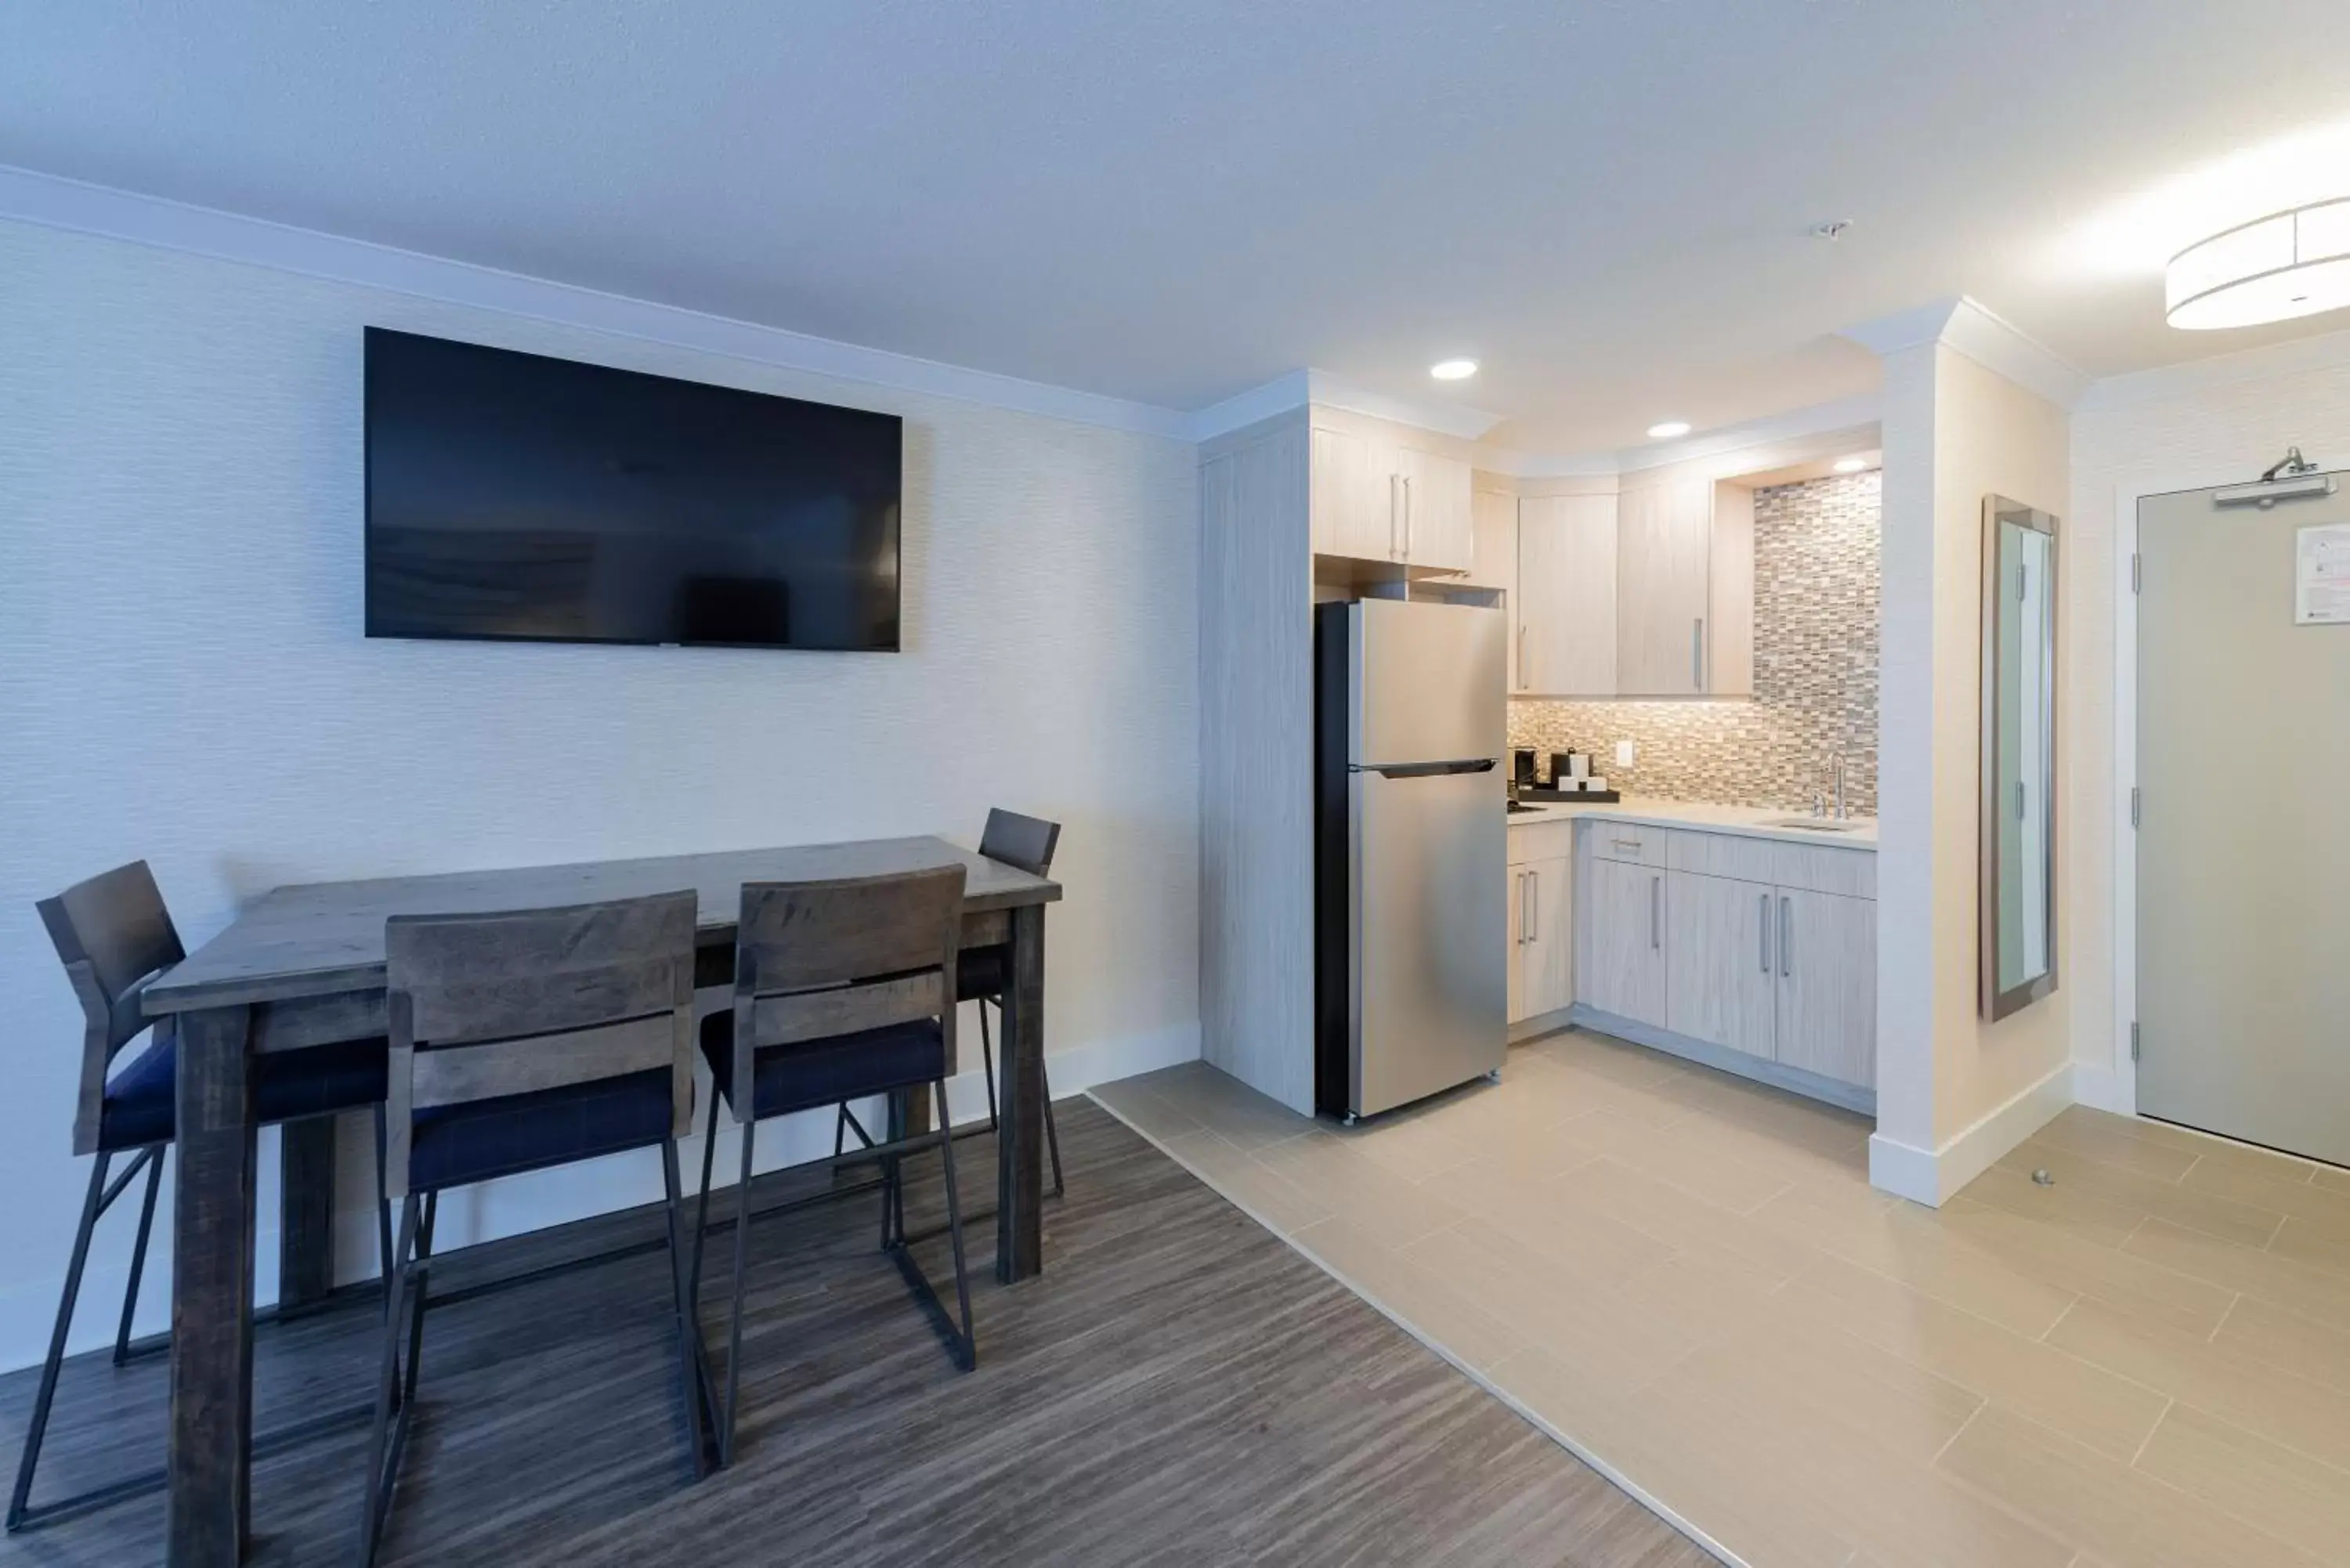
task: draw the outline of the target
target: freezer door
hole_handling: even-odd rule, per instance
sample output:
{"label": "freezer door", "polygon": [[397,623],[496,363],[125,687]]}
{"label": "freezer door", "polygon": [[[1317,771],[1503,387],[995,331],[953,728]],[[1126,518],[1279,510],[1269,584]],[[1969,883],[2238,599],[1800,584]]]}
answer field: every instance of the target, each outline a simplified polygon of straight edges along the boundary
{"label": "freezer door", "polygon": [[1506,1054],[1507,913],[1499,893],[1507,877],[1504,774],[1496,767],[1478,773],[1390,774],[1367,771],[1352,774],[1355,836],[1353,1111],[1366,1116],[1418,1099],[1500,1067]]}
{"label": "freezer door", "polygon": [[1502,756],[1506,746],[1506,625],[1503,612],[1492,608],[1367,599],[1352,607],[1350,761],[1360,766]]}

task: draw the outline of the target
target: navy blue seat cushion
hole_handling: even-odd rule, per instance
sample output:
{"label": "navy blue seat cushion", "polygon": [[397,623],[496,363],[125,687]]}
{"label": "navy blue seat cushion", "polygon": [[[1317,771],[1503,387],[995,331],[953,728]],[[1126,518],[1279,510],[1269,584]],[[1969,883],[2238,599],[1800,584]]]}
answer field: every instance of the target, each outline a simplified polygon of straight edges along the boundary
{"label": "navy blue seat cushion", "polygon": [[1009,972],[1009,950],[1003,945],[961,950],[958,960],[957,999],[966,1001],[999,997],[1007,987]]}
{"label": "navy blue seat cushion", "polygon": [[666,1142],[671,1130],[671,1072],[665,1066],[587,1083],[414,1111],[411,1122],[409,1181],[412,1192],[449,1188]]}
{"label": "navy blue seat cushion", "polygon": [[[944,1036],[938,1020],[926,1019],[819,1040],[764,1048],[755,1054],[751,1116],[757,1119],[941,1080],[946,1076]],[[730,1011],[712,1013],[702,1021],[701,1044],[718,1090],[732,1107],[738,1106],[733,1092],[733,1017]]]}
{"label": "navy blue seat cushion", "polygon": [[[387,1041],[379,1037],[265,1054],[255,1057],[255,1100],[257,1121],[266,1124],[369,1106],[382,1101],[386,1096]],[[171,1140],[176,1134],[176,1038],[156,1042],[109,1080],[102,1101],[99,1142],[102,1149],[118,1150]]]}

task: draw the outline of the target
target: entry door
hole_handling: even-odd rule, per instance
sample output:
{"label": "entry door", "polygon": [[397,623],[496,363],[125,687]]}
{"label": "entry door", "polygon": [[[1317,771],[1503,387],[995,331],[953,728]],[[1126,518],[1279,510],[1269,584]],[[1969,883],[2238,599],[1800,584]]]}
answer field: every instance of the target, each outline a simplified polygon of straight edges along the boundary
{"label": "entry door", "polygon": [[2138,1107],[2146,1115],[2336,1163],[2350,1164],[2350,624],[2296,624],[2296,547],[2305,528],[2350,523],[2350,493],[2258,506],[2217,506],[2209,491],[2147,498],[2140,504],[2137,906]]}

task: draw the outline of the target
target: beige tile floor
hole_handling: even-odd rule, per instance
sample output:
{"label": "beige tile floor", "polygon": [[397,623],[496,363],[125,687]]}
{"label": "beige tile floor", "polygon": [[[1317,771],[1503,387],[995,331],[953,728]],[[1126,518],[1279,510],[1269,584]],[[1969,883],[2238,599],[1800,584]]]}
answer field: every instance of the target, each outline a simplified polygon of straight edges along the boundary
{"label": "beige tile floor", "polygon": [[1939,1212],[1909,1205],[1866,1186],[1866,1120],[1585,1032],[1569,1032],[1514,1049],[1503,1078],[1355,1130],[1305,1119],[1197,1063],[1102,1087],[1094,1096],[1211,1185],[1726,1558],[1759,1568],[2041,1568],[2350,1563],[2350,1181],[2342,1171],[2076,1106]]}

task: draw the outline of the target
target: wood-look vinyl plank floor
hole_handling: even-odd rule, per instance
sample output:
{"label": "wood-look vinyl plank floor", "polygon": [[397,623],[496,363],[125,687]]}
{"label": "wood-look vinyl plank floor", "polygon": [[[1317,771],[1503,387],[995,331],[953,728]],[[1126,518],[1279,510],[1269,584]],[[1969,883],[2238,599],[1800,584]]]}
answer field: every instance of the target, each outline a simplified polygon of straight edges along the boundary
{"label": "wood-look vinyl plank floor", "polygon": [[[980,1369],[960,1375],[878,1242],[877,1197],[754,1220],[743,1355],[743,1413],[737,1465],[695,1485],[682,1447],[664,1258],[654,1251],[458,1303],[429,1315],[417,1426],[382,1563],[581,1568],[600,1564],[1023,1565],[1426,1563],[1570,1568],[1701,1568],[1707,1554],[1097,1106],[1068,1100],[1057,1107],[1068,1197],[1046,1207],[1045,1277],[1006,1290],[993,1281],[990,1223],[970,1227]],[[163,1442],[164,1357],[115,1370],[101,1355],[67,1366],[38,1489],[47,1498],[159,1462]],[[263,1567],[350,1562],[356,1541],[363,1432],[358,1427],[255,1464],[253,1562]],[[369,1395],[377,1342],[375,1314],[359,1305],[257,1331],[258,1419],[263,1427]],[[155,1562],[162,1542],[162,1499],[151,1496],[0,1541],[0,1563],[57,1568]],[[1201,1126],[1241,1102],[1213,1083],[1132,1096],[1198,1167],[1233,1182],[1241,1149]],[[1301,1232],[1340,1222],[1268,1171],[1236,1181],[1253,1207],[1274,1198]],[[33,1393],[32,1373],[0,1377],[0,1458],[13,1469]],[[714,1355],[723,1357],[727,1254],[720,1233],[702,1308]],[[909,1223],[918,1234],[942,1218],[932,1161],[914,1160]],[[542,1235],[463,1254],[504,1268],[533,1266],[554,1243]],[[967,1199],[993,1192],[990,1139],[958,1148]],[[1288,1136],[1272,1116],[1248,1106],[1235,1123],[1244,1143],[1267,1150]],[[934,1280],[950,1279],[943,1237],[915,1248]],[[1451,1278],[1430,1272],[1431,1302],[1454,1292]],[[1392,1254],[1363,1239],[1376,1273]]]}
{"label": "wood-look vinyl plank floor", "polygon": [[[1274,1172],[1344,1217],[1344,1227],[1290,1224],[1280,1203],[1266,1215],[1291,1241],[1658,1507],[1752,1567],[2228,1568],[2254,1563],[2350,1565],[2350,1173],[2169,1127],[2073,1107],[1939,1211],[1900,1202],[1866,1187],[1866,1120],[1596,1034],[1571,1030],[1514,1049],[1501,1079],[1436,1099],[1395,1125],[1336,1128],[1263,1103],[1191,1168],[1255,1212],[1249,1188]],[[1095,1092],[1147,1134],[1150,1104],[1181,1103],[1190,1132],[1213,1135],[1237,1085],[1192,1064]]]}

